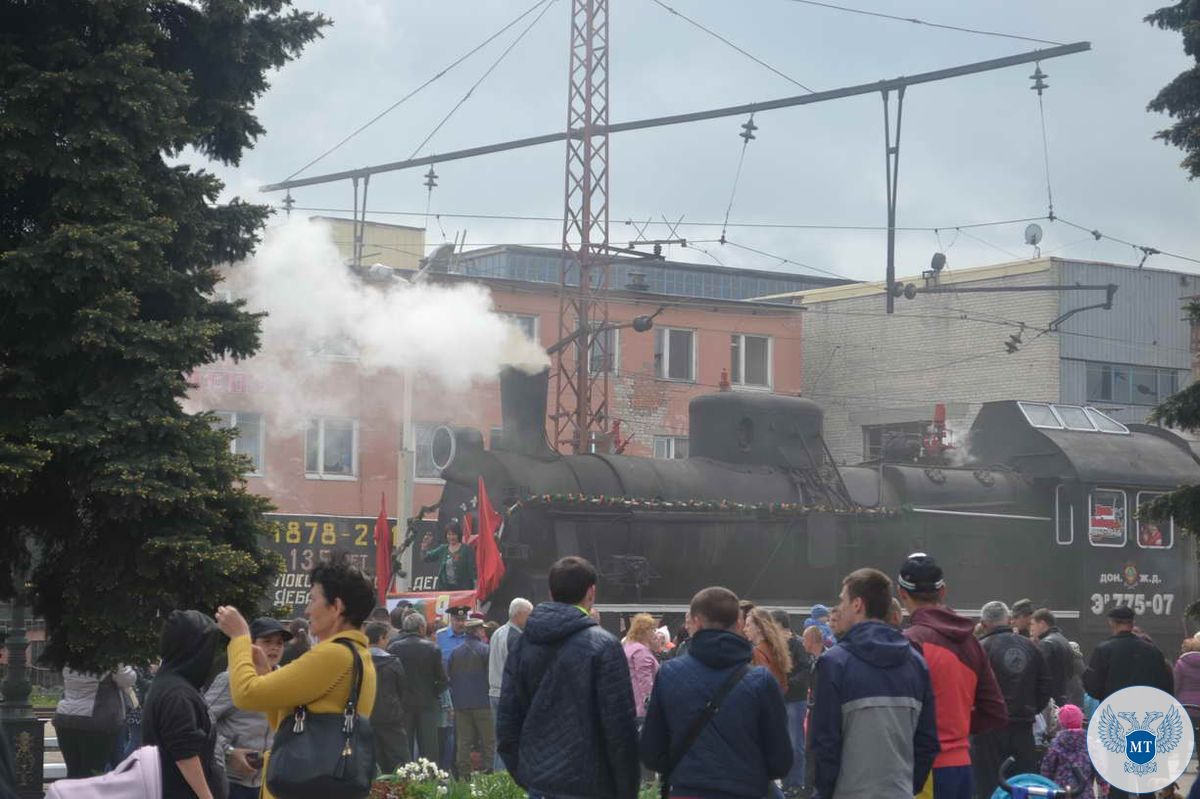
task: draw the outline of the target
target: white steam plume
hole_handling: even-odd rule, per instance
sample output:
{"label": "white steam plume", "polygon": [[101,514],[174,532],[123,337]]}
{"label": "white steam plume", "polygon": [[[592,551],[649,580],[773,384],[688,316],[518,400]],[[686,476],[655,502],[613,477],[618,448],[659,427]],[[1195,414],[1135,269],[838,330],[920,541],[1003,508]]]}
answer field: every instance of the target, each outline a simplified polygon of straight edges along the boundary
{"label": "white steam plume", "polygon": [[262,322],[266,347],[278,350],[285,342],[292,351],[312,349],[343,338],[355,344],[361,366],[366,372],[408,369],[459,389],[476,379],[495,377],[504,365],[532,372],[547,366],[548,358],[541,346],[527,338],[513,321],[495,312],[489,291],[480,284],[411,284],[400,278],[381,284],[364,281],[344,265],[327,225],[316,221],[294,220],[269,230],[259,248],[235,278],[251,310],[265,310],[270,315]]}

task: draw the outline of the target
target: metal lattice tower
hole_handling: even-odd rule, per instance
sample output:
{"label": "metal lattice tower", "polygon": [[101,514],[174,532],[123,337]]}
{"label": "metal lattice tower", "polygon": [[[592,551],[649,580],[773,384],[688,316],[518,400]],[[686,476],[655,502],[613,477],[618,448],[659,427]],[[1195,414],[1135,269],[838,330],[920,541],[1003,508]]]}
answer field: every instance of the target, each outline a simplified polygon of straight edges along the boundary
{"label": "metal lattice tower", "polygon": [[[609,355],[605,350],[610,339],[603,330],[608,320],[606,294],[609,286],[608,249],[609,211],[608,197],[609,171],[608,122],[609,91],[608,74],[609,46],[608,0],[572,0],[563,245],[564,260],[561,272],[559,341],[574,337],[573,343],[557,352],[554,413],[555,446],[587,453],[596,435],[607,430],[608,370]],[[593,375],[592,364],[601,366]]]}

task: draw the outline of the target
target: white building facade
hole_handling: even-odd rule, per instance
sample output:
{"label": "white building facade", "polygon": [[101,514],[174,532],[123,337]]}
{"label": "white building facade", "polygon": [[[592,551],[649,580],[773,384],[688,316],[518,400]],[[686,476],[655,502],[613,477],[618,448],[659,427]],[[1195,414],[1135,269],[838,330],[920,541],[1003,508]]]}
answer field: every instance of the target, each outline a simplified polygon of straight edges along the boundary
{"label": "white building facade", "polygon": [[[966,434],[983,401],[1019,399],[1094,406],[1120,421],[1143,422],[1155,404],[1192,381],[1192,332],[1182,307],[1200,292],[1200,276],[1105,263],[1044,259],[942,272],[899,281],[919,289],[914,299],[898,298],[894,315],[886,315],[883,284],[867,283],[797,292],[790,297],[805,307],[804,393],[824,407],[827,442],[837,461],[851,463],[878,458],[882,444],[896,435],[925,436],[942,408],[955,445],[966,447]],[[1111,309],[1074,310],[1105,303],[1107,284],[1116,286]]]}

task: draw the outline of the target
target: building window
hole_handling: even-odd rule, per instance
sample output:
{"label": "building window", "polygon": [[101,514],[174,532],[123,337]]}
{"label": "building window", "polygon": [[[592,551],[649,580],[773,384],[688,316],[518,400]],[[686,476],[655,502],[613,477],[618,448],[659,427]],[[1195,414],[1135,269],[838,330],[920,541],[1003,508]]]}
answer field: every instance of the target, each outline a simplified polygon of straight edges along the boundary
{"label": "building window", "polygon": [[414,445],[415,457],[415,478],[419,480],[441,480],[440,471],[434,464],[432,445],[434,431],[441,425],[437,423],[425,422],[416,422],[413,424],[415,441]]}
{"label": "building window", "polygon": [[771,369],[771,355],[772,343],[770,337],[739,334],[731,335],[731,358],[730,379],[733,384],[747,386],[770,387],[772,378]]}
{"label": "building window", "polygon": [[1179,390],[1178,370],[1094,362],[1086,362],[1087,400],[1134,405],[1155,406]]}
{"label": "building window", "polygon": [[1090,494],[1088,523],[1089,541],[1093,546],[1122,547],[1126,544],[1126,509],[1124,492],[1119,490],[1097,489]]}
{"label": "building window", "polygon": [[353,419],[326,417],[311,419],[306,430],[306,476],[315,479],[353,479],[357,473],[358,423]]}
{"label": "building window", "polygon": [[310,349],[311,355],[332,360],[349,361],[359,361],[359,346],[355,338],[349,335],[341,335],[329,336],[314,344]]}
{"label": "building window", "polygon": [[695,368],[696,352],[694,331],[670,328],[657,328],[655,338],[655,368],[657,377],[665,379],[688,381],[695,381]]}
{"label": "building window", "polygon": [[538,341],[538,316],[534,315],[520,315],[514,314],[508,316],[517,326],[527,338],[533,341]]}
{"label": "building window", "polygon": [[689,438],[685,436],[654,436],[654,457],[661,459],[687,459],[689,452]]}
{"label": "building window", "polygon": [[885,452],[896,452],[898,447],[905,450],[915,449],[919,452],[924,437],[932,425],[932,421],[916,421],[874,425],[866,425],[862,426],[863,436],[863,460],[872,461],[883,459]]}
{"label": "building window", "polygon": [[601,331],[592,338],[589,356],[589,371],[593,374],[609,373],[616,374],[618,369],[619,361],[619,330],[609,328]]}
{"label": "building window", "polygon": [[261,413],[234,411],[218,411],[214,414],[218,420],[215,425],[218,429],[237,428],[237,435],[230,443],[231,452],[249,457],[254,466],[248,474],[259,477],[264,473],[263,462],[265,428]]}
{"label": "building window", "polygon": [[[1170,519],[1164,522],[1142,519],[1140,513],[1136,522],[1137,530],[1137,540],[1138,546],[1143,548],[1166,549],[1173,547],[1174,527],[1174,520]],[[1139,508],[1145,504],[1165,495],[1160,492],[1137,492],[1137,503]]]}

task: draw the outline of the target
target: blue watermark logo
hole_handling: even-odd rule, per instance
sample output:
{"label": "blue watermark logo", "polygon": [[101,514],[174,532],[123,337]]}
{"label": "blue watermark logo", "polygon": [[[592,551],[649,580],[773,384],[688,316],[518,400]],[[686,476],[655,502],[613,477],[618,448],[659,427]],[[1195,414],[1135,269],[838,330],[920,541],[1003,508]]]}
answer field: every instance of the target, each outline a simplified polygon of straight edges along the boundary
{"label": "blue watermark logo", "polygon": [[1116,692],[1098,707],[1089,723],[1087,737],[1089,754],[1098,774],[1111,784],[1130,793],[1145,793],[1160,790],[1180,778],[1189,762],[1194,744],[1192,727],[1181,704],[1167,693],[1154,688],[1138,686]]}

